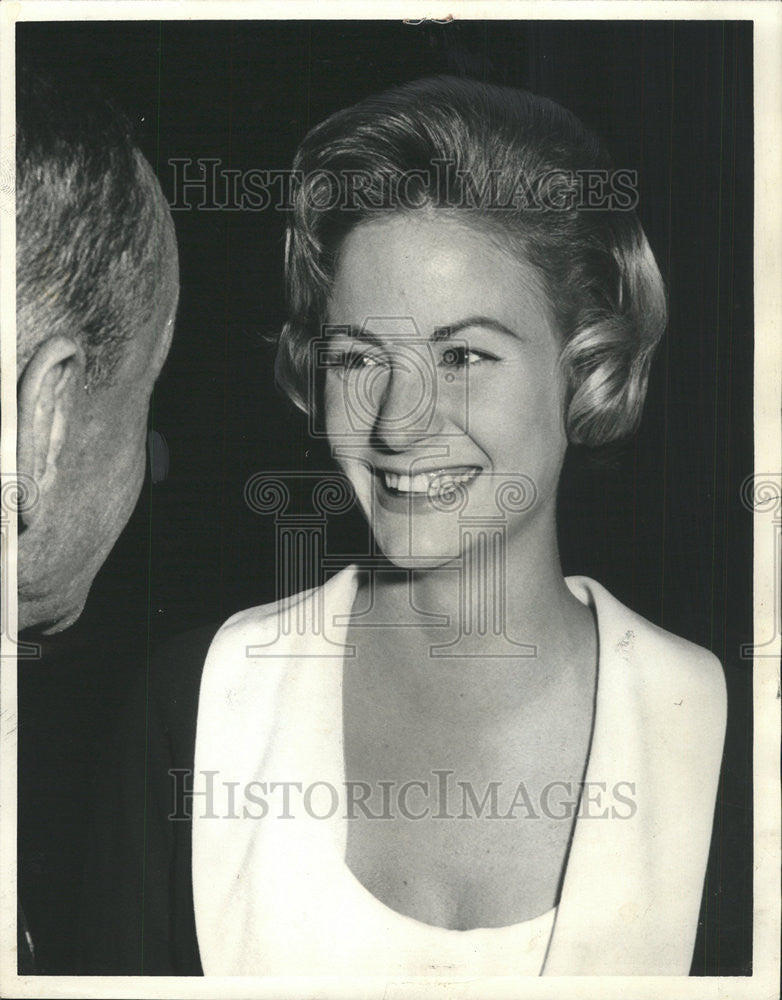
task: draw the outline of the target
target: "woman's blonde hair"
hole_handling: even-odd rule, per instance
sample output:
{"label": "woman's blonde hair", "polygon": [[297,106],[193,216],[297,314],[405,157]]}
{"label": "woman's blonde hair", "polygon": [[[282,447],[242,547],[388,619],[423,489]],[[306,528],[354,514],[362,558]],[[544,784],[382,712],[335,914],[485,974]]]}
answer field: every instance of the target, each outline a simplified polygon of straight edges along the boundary
{"label": "woman's blonde hair", "polygon": [[277,381],[299,407],[312,412],[315,400],[310,343],[319,336],[341,241],[355,225],[395,212],[438,210],[489,231],[506,248],[538,269],[562,337],[561,363],[567,379],[565,422],[570,442],[595,447],[633,432],[640,420],[651,358],[666,325],[665,291],[657,264],[634,209],[636,198],[630,171],[615,171],[599,141],[576,117],[556,103],[521,90],[457,78],[437,77],[403,85],[336,113],[310,131],[296,154],[294,169],[298,178],[287,234],[286,269],[289,317],[280,337],[276,366]]}

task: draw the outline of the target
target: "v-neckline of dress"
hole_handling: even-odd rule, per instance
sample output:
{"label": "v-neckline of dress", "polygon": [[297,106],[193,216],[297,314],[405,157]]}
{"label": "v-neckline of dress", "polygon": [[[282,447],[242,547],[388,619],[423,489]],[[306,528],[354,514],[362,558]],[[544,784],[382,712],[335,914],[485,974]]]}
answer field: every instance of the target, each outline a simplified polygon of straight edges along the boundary
{"label": "v-neckline of dress", "polygon": [[[526,927],[533,929],[541,928],[550,922],[550,933],[556,919],[558,904],[535,916],[509,924],[490,927],[479,926],[465,929],[449,928],[426,922],[397,910],[382,901],[365,886],[347,864],[346,855],[348,819],[342,818],[340,836],[336,838],[337,856],[345,877],[357,893],[393,917],[433,934],[463,936],[521,932]],[[598,720],[598,695],[601,684],[601,642],[599,618],[593,601],[582,599],[577,590],[592,598],[587,587],[579,587],[582,578],[565,578],[565,582],[572,594],[593,613],[597,648],[596,678],[593,699],[593,714],[583,781],[588,786]],[[346,771],[344,699],[344,678],[347,657],[343,654],[337,667],[339,717],[339,730],[335,734],[339,787],[346,787]],[[358,568],[352,565],[343,572],[350,573],[351,596],[349,603],[349,614],[342,617],[339,627],[343,648],[347,648],[347,632],[358,590]],[[560,898],[579,822],[578,808],[560,881]]]}

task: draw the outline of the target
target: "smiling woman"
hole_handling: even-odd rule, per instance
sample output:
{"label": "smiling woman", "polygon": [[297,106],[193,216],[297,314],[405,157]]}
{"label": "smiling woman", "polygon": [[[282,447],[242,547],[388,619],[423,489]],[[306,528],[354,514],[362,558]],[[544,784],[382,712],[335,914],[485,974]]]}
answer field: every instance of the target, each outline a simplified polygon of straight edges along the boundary
{"label": "smiling woman", "polygon": [[[429,497],[463,487],[469,497],[470,516],[497,514],[495,492],[502,478],[522,473],[535,484],[536,501],[532,508],[508,517],[508,545],[517,542],[516,521],[530,521],[534,511],[553,525],[557,481],[567,442],[562,421],[564,382],[559,365],[560,341],[549,306],[529,265],[499,248],[488,236],[459,221],[424,212],[397,215],[357,226],[343,241],[327,310],[328,324],[359,331],[359,338],[332,333],[337,356],[345,360],[326,371],[323,412],[329,440],[341,443],[338,459],[351,481],[383,554],[397,565],[415,565],[424,556],[431,568],[459,554],[460,504],[446,511]],[[361,341],[373,345],[360,352]]]}
{"label": "smiling woman", "polygon": [[[259,822],[214,823],[208,811],[193,820],[193,886],[199,949],[206,974],[426,976],[628,974],[687,974],[692,956],[725,726],[722,668],[710,653],[663,631],[623,606],[592,579],[563,576],[557,546],[556,491],[568,443],[596,445],[630,434],[640,419],[650,360],[666,322],[663,283],[639,221],[598,140],[562,107],[524,92],[440,77],[407,85],[334,115],[307,135],[294,163],[303,178],[289,226],[287,255],[290,313],[278,354],[278,379],[302,408],[321,414],[335,460],[351,483],[384,560],[349,567],[315,590],[234,616],[219,632],[207,658],[200,694],[195,774],[217,773],[232,788],[264,784],[346,790],[326,815],[308,805]],[[625,810],[610,798],[622,787]],[[605,184],[598,200],[590,176]]]}

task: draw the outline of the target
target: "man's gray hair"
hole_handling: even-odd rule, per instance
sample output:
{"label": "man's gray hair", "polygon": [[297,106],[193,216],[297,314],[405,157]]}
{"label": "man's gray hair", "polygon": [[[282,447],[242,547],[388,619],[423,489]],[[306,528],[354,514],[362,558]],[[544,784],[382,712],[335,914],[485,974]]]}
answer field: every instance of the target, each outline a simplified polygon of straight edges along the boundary
{"label": "man's gray hair", "polygon": [[134,333],[152,319],[157,303],[165,253],[169,244],[164,235],[173,225],[155,175],[133,141],[130,123],[110,103],[94,94],[63,95],[60,87],[22,66],[17,75],[16,117],[17,251],[17,356],[19,373],[42,338],[62,332],[79,340],[86,356],[85,385],[91,390],[110,383]]}

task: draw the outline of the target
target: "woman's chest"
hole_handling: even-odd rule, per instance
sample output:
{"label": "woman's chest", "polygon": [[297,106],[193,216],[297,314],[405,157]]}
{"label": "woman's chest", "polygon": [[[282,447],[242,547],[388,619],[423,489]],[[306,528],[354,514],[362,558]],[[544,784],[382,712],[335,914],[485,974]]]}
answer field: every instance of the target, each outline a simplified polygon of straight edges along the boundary
{"label": "woman's chest", "polygon": [[534,710],[492,714],[453,704],[438,715],[431,704],[417,711],[406,697],[397,698],[375,685],[370,699],[361,687],[360,672],[347,672],[344,696],[344,733],[345,777],[352,792],[348,823],[347,863],[360,882],[386,905],[419,920],[457,929],[511,925],[539,915],[555,905],[577,809],[591,732],[591,705],[586,698],[579,714],[574,705],[538,704]]}

